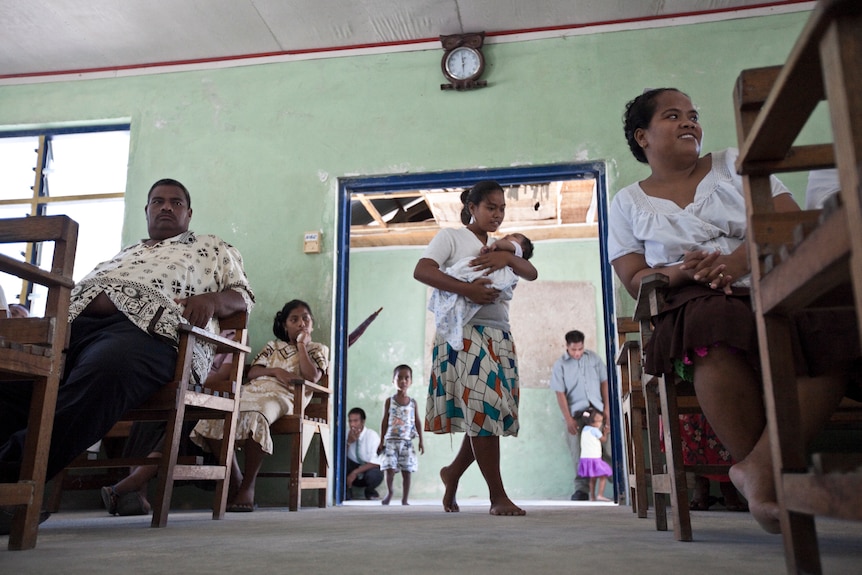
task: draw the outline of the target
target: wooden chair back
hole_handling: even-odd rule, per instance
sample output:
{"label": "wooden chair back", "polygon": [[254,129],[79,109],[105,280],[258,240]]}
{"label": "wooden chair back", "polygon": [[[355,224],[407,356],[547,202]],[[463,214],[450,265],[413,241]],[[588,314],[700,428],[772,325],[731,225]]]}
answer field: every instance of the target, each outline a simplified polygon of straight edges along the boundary
{"label": "wooden chair back", "polygon": [[6,380],[33,380],[33,388],[23,460],[17,483],[0,483],[0,505],[17,505],[8,545],[10,550],[31,549],[36,544],[57,395],[64,362],[64,351],[68,344],[68,316],[74,260],[77,244],[78,224],[66,216],[37,216],[0,220],[0,243],[39,242],[53,242],[53,256],[49,270],[0,254],[0,271],[48,287],[44,318],[0,318],[0,385]]}

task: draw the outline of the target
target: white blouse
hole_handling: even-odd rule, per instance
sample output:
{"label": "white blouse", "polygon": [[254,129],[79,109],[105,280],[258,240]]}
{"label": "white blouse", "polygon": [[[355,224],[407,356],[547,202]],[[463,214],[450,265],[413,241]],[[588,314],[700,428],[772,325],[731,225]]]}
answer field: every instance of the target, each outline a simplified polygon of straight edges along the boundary
{"label": "white blouse", "polygon": [[[746,210],[742,179],[735,171],[735,161],[738,156],[738,149],[730,148],[712,154],[712,167],[698,185],[693,202],[682,209],[674,201],[648,196],[637,182],[620,190],[613,198],[609,214],[608,239],[608,257],[610,262],[629,253],[643,254],[649,267],[653,268],[681,263],[686,252],[696,250],[719,251],[723,254],[730,254],[744,241],[746,229]],[[772,197],[791,192],[773,175],[771,179]],[[737,281],[734,285],[748,285],[747,276]]]}

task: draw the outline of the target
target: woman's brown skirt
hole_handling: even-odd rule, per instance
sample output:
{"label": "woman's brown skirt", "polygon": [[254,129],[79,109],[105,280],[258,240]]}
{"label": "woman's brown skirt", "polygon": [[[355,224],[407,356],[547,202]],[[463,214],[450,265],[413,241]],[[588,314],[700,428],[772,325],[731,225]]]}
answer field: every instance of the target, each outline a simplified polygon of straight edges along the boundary
{"label": "woman's brown skirt", "polygon": [[[735,288],[732,296],[697,283],[669,290],[662,313],[654,317],[654,334],[645,350],[645,371],[652,374],[664,374],[674,372],[673,359],[695,358],[695,350],[721,344],[735,348],[758,372],[760,364],[757,332],[748,289]],[[852,309],[805,310],[794,315],[794,327],[791,331],[794,361],[797,375],[817,376],[832,372],[854,370],[849,366],[862,357],[855,313]]]}

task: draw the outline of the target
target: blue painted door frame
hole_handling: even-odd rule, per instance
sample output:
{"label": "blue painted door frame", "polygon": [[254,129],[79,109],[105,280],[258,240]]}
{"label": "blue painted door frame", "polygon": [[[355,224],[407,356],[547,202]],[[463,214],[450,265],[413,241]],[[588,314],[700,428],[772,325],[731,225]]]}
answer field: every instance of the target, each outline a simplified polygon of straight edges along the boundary
{"label": "blue painted door frame", "polygon": [[545,183],[553,181],[580,179],[595,179],[597,190],[599,241],[601,268],[603,318],[611,411],[614,416],[612,442],[615,496],[625,492],[625,479],[621,423],[616,415],[620,413],[619,390],[614,363],[616,348],[612,271],[606,256],[607,218],[607,193],[604,162],[592,162],[427,173],[339,178],[338,214],[336,246],[335,311],[335,339],[333,343],[334,381],[334,456],[333,467],[335,504],[341,504],[344,496],[346,423],[347,317],[349,282],[350,201],[352,193],[391,192],[410,190],[470,187],[480,180],[495,180],[503,186]]}

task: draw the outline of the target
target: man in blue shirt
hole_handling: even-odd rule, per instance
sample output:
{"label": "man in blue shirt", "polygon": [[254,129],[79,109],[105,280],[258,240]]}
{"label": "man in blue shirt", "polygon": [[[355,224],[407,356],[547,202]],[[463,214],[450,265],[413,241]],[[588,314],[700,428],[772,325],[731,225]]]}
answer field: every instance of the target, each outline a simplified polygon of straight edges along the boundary
{"label": "man in blue shirt", "polygon": [[[610,430],[607,371],[606,365],[596,353],[584,348],[585,335],[576,329],[565,334],[566,346],[566,353],[554,363],[549,387],[555,392],[566,428],[566,437],[575,470],[575,490],[571,500],[589,500],[589,479],[576,476],[580,459],[580,433],[587,422],[583,417],[583,412],[591,406],[604,413],[604,427]],[[603,445],[603,458],[610,461],[609,441]]]}

